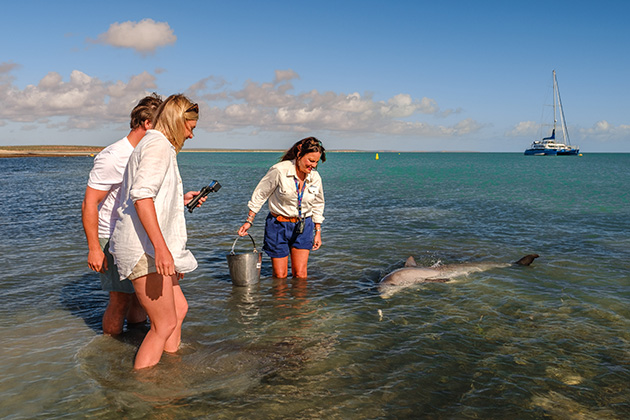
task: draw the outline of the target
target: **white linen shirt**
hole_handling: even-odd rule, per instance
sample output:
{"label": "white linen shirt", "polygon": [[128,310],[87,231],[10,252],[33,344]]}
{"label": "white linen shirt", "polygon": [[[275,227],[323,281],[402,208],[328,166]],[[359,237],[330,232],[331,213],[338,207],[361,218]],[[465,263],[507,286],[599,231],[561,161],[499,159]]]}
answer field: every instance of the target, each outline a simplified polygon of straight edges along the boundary
{"label": "white linen shirt", "polygon": [[148,130],[130,157],[123,179],[121,204],[117,212],[117,218],[113,234],[110,240],[110,250],[118,267],[121,280],[127,278],[144,253],[155,258],[155,250],[138,216],[134,204],[138,199],[153,198],[160,229],[174,260],[176,273],[185,273],[193,271],[197,266],[197,262],[191,252],[185,248],[187,239],[184,210],[183,188],[176,158],[176,150],[162,133],[156,130]]}
{"label": "white linen shirt", "polygon": [[109,191],[99,205],[98,210],[98,237],[109,239],[113,231],[116,214],[116,210],[120,204],[120,188],[123,180],[123,176],[129,157],[134,149],[126,137],[102,149],[102,151],[95,157],[93,167],[89,175],[88,183],[88,187],[101,191]]}
{"label": "white linen shirt", "polygon": [[[248,203],[248,208],[256,214],[267,199],[269,211],[275,214],[287,217],[298,217],[298,199],[295,181],[297,177],[295,166],[295,160],[286,160],[272,166],[258,184]],[[306,184],[302,201],[302,216],[307,217],[312,216],[313,223],[321,223],[325,220],[323,214],[325,205],[322,181],[318,172],[314,169],[307,176],[304,182]]]}

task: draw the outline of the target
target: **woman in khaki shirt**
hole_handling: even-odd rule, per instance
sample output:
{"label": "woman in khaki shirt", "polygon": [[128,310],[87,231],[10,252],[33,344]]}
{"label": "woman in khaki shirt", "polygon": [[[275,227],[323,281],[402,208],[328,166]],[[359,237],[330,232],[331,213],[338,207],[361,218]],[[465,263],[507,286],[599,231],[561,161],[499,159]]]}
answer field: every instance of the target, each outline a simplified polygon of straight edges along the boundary
{"label": "woman in khaki shirt", "polygon": [[264,203],[268,200],[269,213],[266,219],[263,250],[271,257],[274,278],[286,278],[288,274],[288,259],[290,254],[292,276],[298,278],[306,278],[308,259],[310,251],[319,249],[321,245],[321,225],[323,221],[324,199],[322,180],[316,168],[320,160],[325,161],[325,150],[321,142],[313,136],[299,141],[285,152],[280,162],[272,166],[256,187],[248,204],[249,211],[246,222],[240,227],[238,234],[243,237],[252,225],[256,215]]}

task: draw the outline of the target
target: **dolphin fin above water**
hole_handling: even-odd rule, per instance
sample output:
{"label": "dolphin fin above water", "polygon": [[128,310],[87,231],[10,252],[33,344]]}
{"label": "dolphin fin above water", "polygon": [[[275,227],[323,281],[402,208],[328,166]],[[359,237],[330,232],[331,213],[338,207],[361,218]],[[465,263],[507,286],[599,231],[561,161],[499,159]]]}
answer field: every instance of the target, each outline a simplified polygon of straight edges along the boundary
{"label": "dolphin fin above water", "polygon": [[434,282],[445,283],[458,276],[465,276],[473,272],[478,272],[501,267],[508,267],[512,265],[528,266],[540,255],[536,254],[529,254],[511,264],[483,263],[471,264],[435,265],[431,267],[419,267],[412,255],[407,259],[404,267],[394,271],[388,274],[380,280],[378,288],[382,298],[388,298],[402,289],[419,283]]}
{"label": "dolphin fin above water", "polygon": [[404,266],[407,267],[415,267],[418,265],[413,257],[414,256],[409,256],[409,257],[406,261]]}
{"label": "dolphin fin above water", "polygon": [[525,256],[512,264],[516,265],[520,265],[529,266],[535,259],[539,257],[539,255],[537,254],[530,254]]}

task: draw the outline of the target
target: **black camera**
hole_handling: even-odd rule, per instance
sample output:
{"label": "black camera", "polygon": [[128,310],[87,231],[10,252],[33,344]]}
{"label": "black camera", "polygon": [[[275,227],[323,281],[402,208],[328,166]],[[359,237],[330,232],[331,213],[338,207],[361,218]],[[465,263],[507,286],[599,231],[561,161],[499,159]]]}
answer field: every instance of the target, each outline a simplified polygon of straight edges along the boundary
{"label": "black camera", "polygon": [[199,194],[194,197],[186,206],[191,214],[197,205],[200,199],[207,196],[210,192],[216,192],[222,187],[217,180],[213,180],[209,185],[205,186],[201,189]]}

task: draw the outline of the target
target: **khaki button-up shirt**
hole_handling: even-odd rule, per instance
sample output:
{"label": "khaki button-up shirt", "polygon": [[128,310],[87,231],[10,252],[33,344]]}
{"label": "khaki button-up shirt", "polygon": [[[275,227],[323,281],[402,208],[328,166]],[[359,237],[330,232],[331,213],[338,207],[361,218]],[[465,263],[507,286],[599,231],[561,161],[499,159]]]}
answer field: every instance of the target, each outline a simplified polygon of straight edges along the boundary
{"label": "khaki button-up shirt", "polygon": [[[298,217],[298,196],[295,181],[297,177],[295,166],[295,160],[290,161],[286,160],[272,166],[256,187],[248,204],[248,208],[256,214],[267,199],[270,212],[287,217]],[[324,195],[321,177],[317,171],[313,170],[305,180],[305,187],[302,202],[302,216],[307,217],[312,216],[313,223],[322,223],[324,219]]]}

